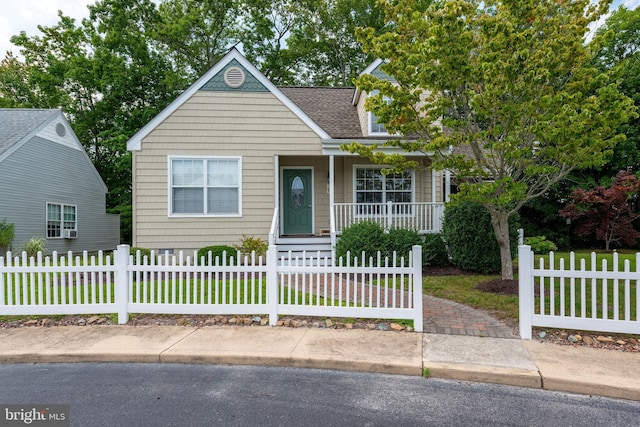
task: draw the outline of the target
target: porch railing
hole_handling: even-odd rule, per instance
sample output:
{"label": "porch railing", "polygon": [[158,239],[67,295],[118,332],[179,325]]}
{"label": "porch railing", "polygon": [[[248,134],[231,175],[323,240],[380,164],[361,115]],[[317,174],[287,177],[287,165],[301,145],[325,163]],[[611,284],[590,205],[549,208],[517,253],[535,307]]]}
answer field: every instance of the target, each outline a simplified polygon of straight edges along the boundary
{"label": "porch railing", "polygon": [[269,245],[274,245],[276,244],[276,240],[279,234],[279,212],[278,208],[275,208],[270,229],[269,236]]}
{"label": "porch railing", "polygon": [[377,223],[387,230],[395,228],[405,228],[414,229],[423,234],[441,232],[444,212],[444,203],[395,203],[390,201],[386,203],[334,203],[333,216],[336,229],[331,231],[339,234],[346,228],[358,222],[365,221],[372,221]]}

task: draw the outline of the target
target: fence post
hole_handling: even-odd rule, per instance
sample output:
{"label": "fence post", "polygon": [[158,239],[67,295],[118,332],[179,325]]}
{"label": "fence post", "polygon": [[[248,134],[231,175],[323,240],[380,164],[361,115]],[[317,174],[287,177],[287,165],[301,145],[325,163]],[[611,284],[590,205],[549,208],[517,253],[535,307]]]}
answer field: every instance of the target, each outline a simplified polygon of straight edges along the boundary
{"label": "fence post", "polygon": [[387,200],[386,208],[387,212],[386,219],[387,225],[386,223],[385,231],[387,231],[391,230],[393,223],[393,219],[392,215],[393,209],[393,202],[389,200],[388,202]]}
{"label": "fence post", "polygon": [[126,324],[128,321],[128,308],[129,286],[128,282],[129,276],[127,268],[129,260],[130,249],[129,245],[118,245],[114,260],[116,272],[115,273],[115,300],[117,308],[118,318],[118,324]]}
{"label": "fence post", "polygon": [[532,339],[532,321],[534,300],[533,299],[533,254],[529,245],[520,245],[518,249],[518,266],[519,288],[519,332],[522,339]]}
{"label": "fence post", "polygon": [[278,285],[277,262],[278,262],[277,255],[277,245],[270,245],[267,254],[266,263],[267,271],[266,275],[267,285],[267,303],[269,307],[268,312],[270,326],[276,326],[278,319]]}
{"label": "fence post", "polygon": [[423,332],[423,324],[424,320],[423,311],[422,284],[422,246],[418,245],[414,245],[412,248],[413,284],[414,287],[413,292],[414,322],[414,330],[417,332]]}

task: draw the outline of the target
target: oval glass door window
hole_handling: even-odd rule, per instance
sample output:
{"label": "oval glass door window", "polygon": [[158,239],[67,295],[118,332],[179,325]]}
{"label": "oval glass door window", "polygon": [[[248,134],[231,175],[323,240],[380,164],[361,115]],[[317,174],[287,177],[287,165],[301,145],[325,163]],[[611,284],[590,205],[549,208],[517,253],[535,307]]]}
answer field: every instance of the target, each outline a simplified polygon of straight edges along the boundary
{"label": "oval glass door window", "polygon": [[292,181],[291,188],[291,201],[292,205],[296,208],[300,208],[304,201],[304,186],[303,181],[300,176],[296,176]]}

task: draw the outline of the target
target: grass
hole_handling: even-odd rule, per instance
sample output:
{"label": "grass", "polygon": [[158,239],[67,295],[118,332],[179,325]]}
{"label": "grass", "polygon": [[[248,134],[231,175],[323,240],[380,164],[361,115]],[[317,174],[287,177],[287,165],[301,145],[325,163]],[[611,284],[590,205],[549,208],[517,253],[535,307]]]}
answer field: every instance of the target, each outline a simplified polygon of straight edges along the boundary
{"label": "grass", "polygon": [[499,276],[467,275],[459,276],[427,276],[423,277],[423,293],[436,297],[449,300],[478,309],[485,310],[492,313],[499,319],[513,319],[517,320],[519,315],[518,296],[503,295],[482,291],[476,288],[477,284],[497,278]]}
{"label": "grass", "polygon": [[[495,279],[500,276],[472,275],[461,275],[459,276],[423,276],[423,293],[437,297],[450,300],[478,309],[490,312],[500,320],[509,319],[518,320],[519,316],[518,296],[504,295],[481,291],[476,288],[477,284]],[[624,268],[625,259],[629,261],[631,271],[636,270],[636,257],[635,252],[618,252],[618,267],[621,272]],[[554,288],[554,305],[556,314],[560,314],[561,296],[561,281],[557,279]],[[569,267],[570,252],[555,252],[554,257],[554,268],[560,269],[560,259],[564,259],[565,269]],[[580,260],[584,258],[587,270],[591,269],[591,251],[575,252],[576,265],[580,267]],[[590,294],[591,280],[586,281],[587,292],[584,305],[587,316],[591,315],[593,301]],[[597,269],[601,270],[603,258],[607,260],[608,269],[611,269],[614,255],[610,253],[597,253],[598,262]],[[596,295],[596,308],[600,317],[602,312],[602,280],[597,280],[596,285],[598,291]],[[613,306],[614,284],[610,279],[607,284],[607,304],[610,308],[610,314]],[[565,279],[565,292],[564,296],[566,313],[569,314],[570,297],[569,293],[570,283],[569,279]],[[631,291],[631,318],[636,319],[636,294]],[[620,301],[623,297],[623,281],[620,281],[619,298],[620,318],[624,318],[622,311],[624,304]],[[549,255],[535,255],[535,266],[539,267],[539,261],[542,257],[547,268],[549,263]],[[576,314],[580,315],[581,306],[578,295]],[[548,300],[549,284],[548,277],[545,284]],[[579,289],[580,280],[576,280],[576,289]],[[549,301],[544,312],[549,313]],[[536,307],[539,307],[539,298],[536,298]]]}
{"label": "grass", "polygon": [[[624,265],[625,261],[629,261],[630,271],[636,271],[636,253],[625,251],[617,253],[618,259],[618,271],[624,271]],[[613,252],[596,252],[597,260],[596,270],[602,270],[602,264],[603,260],[606,260],[607,268],[610,270],[613,264],[614,256]],[[591,251],[580,251],[575,253],[575,264],[578,269],[580,266],[581,260],[585,260],[585,268],[589,270],[592,268],[591,263]],[[563,260],[565,268],[569,268],[570,252],[554,252],[554,269],[560,269],[561,258]],[[535,267],[539,267],[540,258],[544,260],[545,269],[549,267],[549,254],[544,255],[535,255],[534,257]]]}

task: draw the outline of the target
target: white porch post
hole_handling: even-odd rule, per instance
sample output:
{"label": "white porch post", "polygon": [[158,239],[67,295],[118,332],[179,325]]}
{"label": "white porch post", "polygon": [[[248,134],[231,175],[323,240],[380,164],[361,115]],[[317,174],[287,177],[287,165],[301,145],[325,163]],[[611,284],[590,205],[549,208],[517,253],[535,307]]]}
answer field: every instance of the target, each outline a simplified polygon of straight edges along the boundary
{"label": "white porch post", "polygon": [[445,202],[449,202],[451,191],[451,173],[448,169],[445,172],[445,196],[444,200]]}
{"label": "white porch post", "polygon": [[274,187],[275,185],[274,192],[274,209],[278,209],[279,207],[279,198],[280,194],[279,187],[279,157],[278,155],[274,155]]}
{"label": "white porch post", "polygon": [[431,198],[431,202],[434,203],[437,201],[437,187],[436,180],[437,176],[436,172],[432,167],[431,172],[431,194],[432,192]]}
{"label": "white porch post", "polygon": [[[334,155],[329,155],[329,191],[330,213],[330,229],[331,247],[332,251],[335,249],[336,241],[337,240],[335,220],[335,198],[334,200],[335,193],[334,189],[335,183],[335,160]],[[336,256],[331,256],[333,260]]]}

